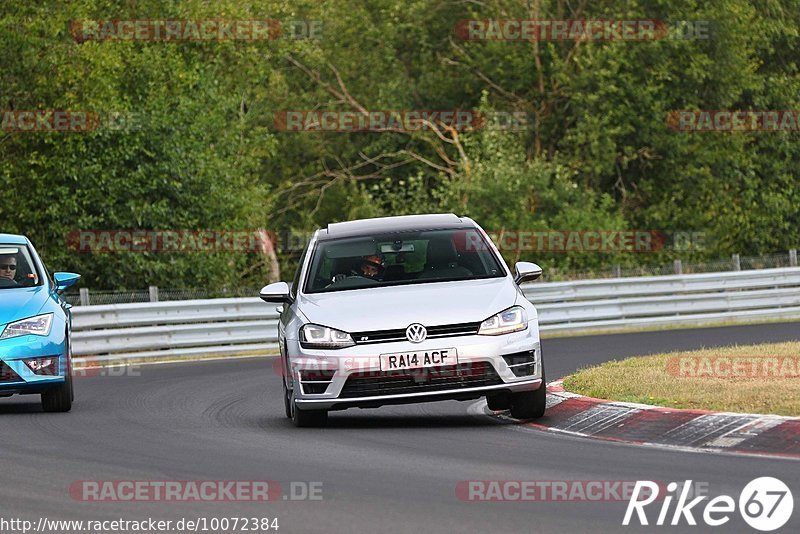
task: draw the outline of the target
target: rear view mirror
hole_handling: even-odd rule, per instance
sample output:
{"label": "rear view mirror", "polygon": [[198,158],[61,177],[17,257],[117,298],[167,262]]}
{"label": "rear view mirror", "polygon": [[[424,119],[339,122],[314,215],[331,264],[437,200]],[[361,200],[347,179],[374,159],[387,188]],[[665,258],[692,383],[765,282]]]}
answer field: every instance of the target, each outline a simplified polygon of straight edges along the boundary
{"label": "rear view mirror", "polygon": [[393,244],[384,244],[380,246],[381,253],[385,254],[396,253],[412,253],[415,251],[415,247],[413,243],[402,243],[398,242]]}
{"label": "rear view mirror", "polygon": [[53,274],[53,280],[54,278],[56,292],[59,294],[63,293],[67,288],[75,284],[81,277],[81,275],[73,273],[65,272],[57,272]]}
{"label": "rear view mirror", "polygon": [[290,303],[292,302],[289,285],[285,282],[275,282],[262,288],[259,295],[262,300],[269,303]]}
{"label": "rear view mirror", "polygon": [[516,272],[515,281],[518,284],[538,279],[542,274],[542,268],[535,263],[527,262],[517,262],[515,265]]}

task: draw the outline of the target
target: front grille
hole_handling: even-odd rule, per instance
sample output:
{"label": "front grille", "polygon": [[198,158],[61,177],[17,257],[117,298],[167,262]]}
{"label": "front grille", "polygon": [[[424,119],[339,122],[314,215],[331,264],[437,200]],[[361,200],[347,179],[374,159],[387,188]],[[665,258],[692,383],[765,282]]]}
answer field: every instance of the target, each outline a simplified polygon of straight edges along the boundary
{"label": "front grille", "polygon": [[339,398],[348,398],[430,392],[449,390],[454,390],[503,384],[502,380],[496,372],[493,366],[487,362],[474,362],[463,364],[434,368],[427,368],[386,372],[363,372],[353,374],[347,379]]}
{"label": "front grille", "polygon": [[[406,328],[401,329],[358,332],[351,333],[352,338],[357,345],[392,342],[397,341],[406,341]],[[426,326],[427,334],[427,339],[463,336],[477,334],[481,322],[432,326]]]}
{"label": "front grille", "polygon": [[330,383],[309,383],[303,382],[302,384],[303,394],[324,394],[329,384]]}
{"label": "front grille", "polygon": [[21,378],[7,365],[3,362],[0,362],[0,383],[5,382],[14,382],[21,381]]}

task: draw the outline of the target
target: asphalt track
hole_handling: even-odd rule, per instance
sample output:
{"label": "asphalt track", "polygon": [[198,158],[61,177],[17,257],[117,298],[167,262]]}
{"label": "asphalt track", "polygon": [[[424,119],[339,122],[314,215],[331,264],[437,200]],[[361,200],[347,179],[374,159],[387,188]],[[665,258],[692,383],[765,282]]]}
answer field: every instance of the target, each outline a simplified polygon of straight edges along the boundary
{"label": "asphalt track", "polygon": [[[775,476],[787,483],[795,495],[795,512],[787,527],[796,533],[800,520],[800,461],[681,452],[588,440],[539,431],[480,413],[474,402],[448,402],[333,413],[326,429],[295,429],[283,415],[279,378],[267,358],[148,366],[132,370],[133,376],[83,378],[76,380],[76,404],[70,414],[43,414],[35,397],[0,398],[0,518],[109,520],[247,517],[278,517],[281,532],[567,532],[631,532],[655,530],[621,526],[626,502],[466,502],[456,496],[457,483],[467,480],[621,480],[698,481],[706,484],[710,495],[738,495],[745,484],[756,477]],[[559,378],[580,367],[618,357],[667,350],[800,339],[800,323],[789,323],[551,339],[542,342],[549,379]],[[253,502],[84,502],[71,498],[68,487],[76,480],[277,480],[288,495],[290,481],[322,482],[322,500]],[[660,527],[669,532],[726,531],[753,532],[736,513],[725,527]],[[659,509],[648,509],[652,523]]]}

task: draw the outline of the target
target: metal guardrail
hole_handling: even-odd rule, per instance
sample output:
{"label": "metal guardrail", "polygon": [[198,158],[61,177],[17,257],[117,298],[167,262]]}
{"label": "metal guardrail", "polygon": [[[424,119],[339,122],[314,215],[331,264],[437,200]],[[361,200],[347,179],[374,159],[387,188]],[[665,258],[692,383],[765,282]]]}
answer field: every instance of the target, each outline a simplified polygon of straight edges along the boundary
{"label": "metal guardrail", "polygon": [[[525,284],[522,292],[537,308],[542,332],[573,331],[743,320],[754,318],[800,318],[800,268],[786,268],[685,275]],[[91,360],[112,360],[192,357],[198,355],[215,354],[265,353],[277,350],[277,313],[273,307],[257,298],[227,298],[219,299],[73,307],[73,352],[78,357],[92,356]]]}

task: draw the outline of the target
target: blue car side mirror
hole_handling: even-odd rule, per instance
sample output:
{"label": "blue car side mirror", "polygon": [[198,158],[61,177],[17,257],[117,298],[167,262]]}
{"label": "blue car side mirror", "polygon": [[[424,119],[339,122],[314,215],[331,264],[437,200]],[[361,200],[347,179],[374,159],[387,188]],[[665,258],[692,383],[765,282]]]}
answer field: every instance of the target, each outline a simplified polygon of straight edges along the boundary
{"label": "blue car side mirror", "polygon": [[65,272],[56,272],[53,276],[56,291],[60,293],[76,283],[81,277],[81,275],[73,273]]}

